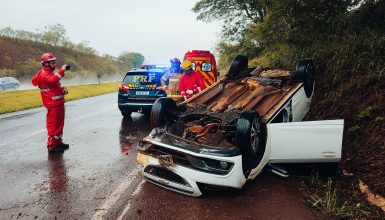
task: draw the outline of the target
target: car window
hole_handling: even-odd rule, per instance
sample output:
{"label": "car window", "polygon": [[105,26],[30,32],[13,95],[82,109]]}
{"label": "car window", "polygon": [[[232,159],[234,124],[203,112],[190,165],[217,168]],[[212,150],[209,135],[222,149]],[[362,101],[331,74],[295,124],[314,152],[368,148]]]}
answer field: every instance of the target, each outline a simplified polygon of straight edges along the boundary
{"label": "car window", "polygon": [[155,84],[160,85],[160,79],[163,74],[158,72],[145,72],[141,73],[128,73],[123,80],[123,83],[126,84],[137,84],[142,85]]}

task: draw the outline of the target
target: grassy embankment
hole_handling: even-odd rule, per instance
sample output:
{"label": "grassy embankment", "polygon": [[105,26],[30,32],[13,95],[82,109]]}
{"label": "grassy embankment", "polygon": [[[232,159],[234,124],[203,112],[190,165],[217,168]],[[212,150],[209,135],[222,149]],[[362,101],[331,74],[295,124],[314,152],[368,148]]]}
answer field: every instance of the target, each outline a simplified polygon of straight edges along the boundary
{"label": "grassy embankment", "polygon": [[[4,92],[0,93],[0,114],[38,107],[42,106],[40,92],[37,88],[32,90],[24,90]],[[118,87],[118,82],[111,83],[93,84],[86,85],[72,86],[67,86],[69,93],[65,98],[67,102],[68,101],[80,99],[104,94],[116,92]]]}

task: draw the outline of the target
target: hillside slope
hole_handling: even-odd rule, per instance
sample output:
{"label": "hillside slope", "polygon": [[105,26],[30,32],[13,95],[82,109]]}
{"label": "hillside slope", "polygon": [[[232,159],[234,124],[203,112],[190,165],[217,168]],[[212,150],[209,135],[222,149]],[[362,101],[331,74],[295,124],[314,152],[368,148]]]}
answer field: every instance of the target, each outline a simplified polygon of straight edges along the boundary
{"label": "hillside slope", "polygon": [[130,67],[123,63],[116,60],[112,57],[108,56],[104,57],[99,56],[61,47],[54,47],[48,44],[0,36],[0,76],[14,76],[19,79],[30,79],[40,67],[40,57],[43,53],[48,52],[54,53],[60,63],[66,63],[71,64],[71,70],[77,74],[75,75],[99,75],[103,76],[120,72],[124,72],[133,67]]}
{"label": "hillside slope", "polygon": [[[326,77],[319,75],[316,80],[316,88],[312,103],[309,120],[344,119],[345,123],[342,153],[342,157],[339,169],[339,173],[335,180],[340,186],[339,199],[342,201],[347,201],[351,204],[362,204],[362,200],[366,200],[366,195],[362,194],[359,187],[359,180],[368,185],[370,190],[378,196],[376,198],[385,197],[385,130],[385,81],[383,76],[372,76],[362,73],[342,80],[342,83],[337,83],[330,77]],[[383,219],[385,213],[380,209],[374,209],[363,215],[375,219]]]}
{"label": "hillside slope", "polygon": [[385,178],[385,141],[384,137],[385,131],[385,82],[377,78],[369,78],[365,75],[360,75],[346,81],[341,84],[333,85],[329,78],[318,79],[317,90],[312,105],[311,119],[334,119],[343,118],[345,121],[345,128],[343,148],[343,160],[341,165],[341,169],[358,177],[368,184],[372,190],[381,195],[385,196],[385,184],[383,181]]}

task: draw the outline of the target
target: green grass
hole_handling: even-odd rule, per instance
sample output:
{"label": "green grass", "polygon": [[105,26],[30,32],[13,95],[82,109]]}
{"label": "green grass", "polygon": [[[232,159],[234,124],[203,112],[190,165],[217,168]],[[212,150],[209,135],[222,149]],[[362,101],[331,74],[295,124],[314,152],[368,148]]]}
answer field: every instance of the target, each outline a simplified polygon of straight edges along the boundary
{"label": "green grass", "polygon": [[[304,177],[301,185],[305,187],[306,195],[306,200],[312,207],[317,209],[326,214],[333,219],[366,219],[364,217],[369,215],[369,208],[368,204],[364,203],[358,203],[356,197],[359,197],[361,195],[351,195],[356,198],[349,198],[352,200],[347,200],[346,196],[342,196],[342,192],[347,189],[346,187],[350,187],[349,191],[353,191],[356,186],[356,184],[352,182],[350,186],[342,186],[342,183],[334,178],[321,178],[317,173],[309,177]],[[345,190],[341,188],[345,187]]]}
{"label": "green grass", "polygon": [[[0,114],[12,112],[26,109],[38,107],[42,106],[40,92],[37,88],[32,90],[24,90],[4,92],[0,92]],[[118,82],[114,82],[112,83],[92,84],[87,85],[71,86],[66,86],[69,92],[69,94],[65,96],[65,100],[68,101],[80,99],[109,93],[118,92]]]}
{"label": "green grass", "polygon": [[337,216],[344,217],[353,217],[354,215],[352,210],[347,201],[338,201],[338,196],[337,194],[338,186],[329,178],[327,182],[323,187],[323,190],[321,190],[309,196],[308,201],[309,202],[311,203],[312,207],[315,207],[321,210],[326,213]]}

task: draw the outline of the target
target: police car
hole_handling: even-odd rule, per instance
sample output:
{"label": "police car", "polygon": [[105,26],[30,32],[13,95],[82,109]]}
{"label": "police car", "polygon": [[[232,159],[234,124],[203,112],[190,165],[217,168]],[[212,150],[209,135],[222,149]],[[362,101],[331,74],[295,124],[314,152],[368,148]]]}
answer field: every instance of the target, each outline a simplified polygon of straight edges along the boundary
{"label": "police car", "polygon": [[256,67],[249,69],[247,57],[239,55],[234,60],[226,76],[213,84],[195,96],[182,103],[178,104],[168,98],[161,98],[156,101],[151,112],[151,123],[154,128],[149,135],[139,142],[137,160],[143,167],[143,175],[147,181],[176,192],[192,196],[200,196],[205,189],[215,189],[224,188],[239,189],[243,187],[247,181],[253,179],[264,170],[269,170],[283,177],[287,177],[289,173],[286,167],[290,164],[299,164],[299,167],[316,167],[336,170],[341,157],[344,120],[312,121],[301,121],[309,110],[310,104],[314,89],[315,66],[310,59],[300,60],[294,70]]}
{"label": "police car", "polygon": [[161,86],[160,80],[163,75],[169,68],[158,68],[155,66],[151,68],[147,68],[133,69],[127,73],[119,86],[118,99],[118,106],[121,113],[124,117],[130,116],[132,112],[140,112],[147,115],[149,114],[154,103],[156,99],[162,97],[167,97],[166,93]]}

